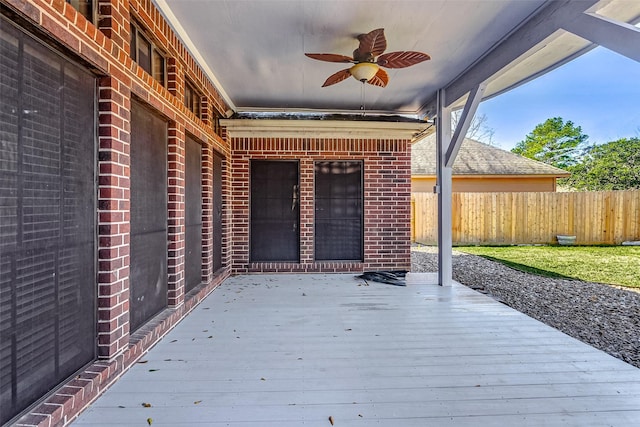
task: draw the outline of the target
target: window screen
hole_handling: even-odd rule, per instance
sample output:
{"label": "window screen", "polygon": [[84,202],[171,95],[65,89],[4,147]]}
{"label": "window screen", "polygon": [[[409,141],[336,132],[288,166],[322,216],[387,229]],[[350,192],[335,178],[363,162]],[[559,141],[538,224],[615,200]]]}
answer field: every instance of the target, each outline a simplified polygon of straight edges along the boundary
{"label": "window screen", "polygon": [[186,232],[185,241],[185,288],[187,292],[201,283],[202,279],[202,188],[201,145],[189,137],[186,138],[185,173],[185,228]]}
{"label": "window screen", "polygon": [[315,163],[315,260],[363,260],[363,205],[362,182],[362,161],[321,161]]}
{"label": "window screen", "polygon": [[222,238],[223,234],[222,229],[222,205],[223,201],[222,194],[222,181],[223,175],[222,171],[223,163],[223,158],[220,154],[216,152],[213,157],[214,162],[213,163],[213,268],[214,272],[222,268]]}
{"label": "window screen", "polygon": [[167,233],[167,122],[137,102],[132,102],[131,123],[130,172],[130,195],[131,199],[130,226],[130,307],[131,329],[135,330],[167,306],[167,252],[168,248]]}
{"label": "window screen", "polygon": [[95,78],[84,70],[54,53],[0,16],[0,399],[0,424],[7,422],[76,371],[95,359],[95,306],[96,296],[95,263]]}

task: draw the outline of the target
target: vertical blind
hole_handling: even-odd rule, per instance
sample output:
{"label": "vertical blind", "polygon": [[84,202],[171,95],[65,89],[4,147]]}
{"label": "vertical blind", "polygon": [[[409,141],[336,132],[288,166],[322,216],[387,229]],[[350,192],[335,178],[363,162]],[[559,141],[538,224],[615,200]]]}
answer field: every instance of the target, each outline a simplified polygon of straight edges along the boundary
{"label": "vertical blind", "polygon": [[95,357],[95,313],[96,309],[95,250],[95,78],[83,69],[54,53],[1,16],[0,21],[0,374],[0,423],[7,422]]}

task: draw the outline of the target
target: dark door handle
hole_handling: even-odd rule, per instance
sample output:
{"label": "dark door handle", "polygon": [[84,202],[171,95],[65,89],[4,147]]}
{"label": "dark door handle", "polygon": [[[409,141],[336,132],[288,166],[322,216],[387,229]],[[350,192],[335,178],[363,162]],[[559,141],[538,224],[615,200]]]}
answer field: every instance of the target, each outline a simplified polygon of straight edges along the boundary
{"label": "dark door handle", "polygon": [[291,211],[295,210],[298,204],[299,195],[298,194],[298,185],[293,185],[292,204]]}

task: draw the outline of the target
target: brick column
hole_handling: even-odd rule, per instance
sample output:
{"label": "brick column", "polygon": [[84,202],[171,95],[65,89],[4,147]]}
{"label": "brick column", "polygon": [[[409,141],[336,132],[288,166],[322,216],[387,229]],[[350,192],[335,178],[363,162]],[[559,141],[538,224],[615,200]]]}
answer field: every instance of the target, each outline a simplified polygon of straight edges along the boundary
{"label": "brick column", "polygon": [[180,305],[184,302],[185,286],[184,268],[185,246],[185,129],[183,124],[172,120],[169,124],[168,153],[168,280],[168,307],[175,307]]}
{"label": "brick column", "polygon": [[202,145],[202,208],[203,212],[202,225],[202,263],[203,267],[202,274],[202,279],[204,283],[209,283],[213,278],[213,218],[214,213],[213,208],[213,156],[214,154],[211,145]]}
{"label": "brick column", "polygon": [[98,10],[99,16],[98,23],[98,27],[111,41],[125,52],[130,53],[130,9],[129,0],[98,0]]}
{"label": "brick column", "polygon": [[182,103],[184,99],[184,75],[182,67],[179,61],[176,58],[170,57],[167,60],[167,88],[171,94],[175,96]]}
{"label": "brick column", "polygon": [[110,359],[124,351],[129,344],[129,269],[130,207],[130,95],[129,86],[111,77],[100,78],[99,99],[99,162],[98,229],[99,242],[98,247],[98,358]]}
{"label": "brick column", "polygon": [[200,118],[205,125],[209,125],[210,126],[212,125],[211,120],[212,114],[210,102],[206,96],[202,96],[201,100],[200,101],[200,112],[201,110]]}
{"label": "brick column", "polygon": [[300,263],[309,265],[314,263],[314,220],[315,216],[314,185],[314,159],[310,158],[304,158],[300,160],[300,187],[299,191],[300,209]]}
{"label": "brick column", "polygon": [[231,257],[229,265],[234,273],[246,273],[249,256],[249,220],[250,216],[249,205],[249,186],[250,174],[249,151],[250,139],[233,139],[231,143],[232,145],[232,156],[231,165],[228,170],[230,186],[233,190],[228,203],[225,204],[233,214],[230,223],[230,229],[231,235],[230,244],[226,247],[227,251],[231,253]]}

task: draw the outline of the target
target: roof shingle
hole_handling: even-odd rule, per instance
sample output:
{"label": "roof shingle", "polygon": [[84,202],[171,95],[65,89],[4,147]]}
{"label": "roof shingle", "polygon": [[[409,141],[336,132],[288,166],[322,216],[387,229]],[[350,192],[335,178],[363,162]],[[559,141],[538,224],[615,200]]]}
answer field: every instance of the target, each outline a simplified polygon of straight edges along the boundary
{"label": "roof shingle", "polygon": [[[568,172],[550,165],[524,157],[496,147],[467,138],[463,141],[453,166],[453,175],[540,175],[562,177],[569,176]],[[436,135],[432,134],[415,143],[412,147],[412,175],[425,175],[432,176],[436,174]]]}

